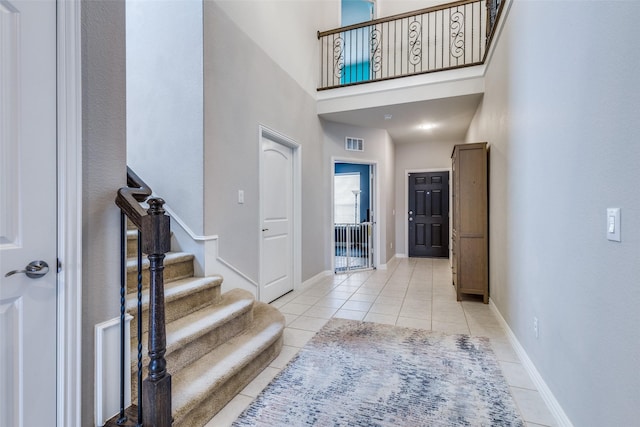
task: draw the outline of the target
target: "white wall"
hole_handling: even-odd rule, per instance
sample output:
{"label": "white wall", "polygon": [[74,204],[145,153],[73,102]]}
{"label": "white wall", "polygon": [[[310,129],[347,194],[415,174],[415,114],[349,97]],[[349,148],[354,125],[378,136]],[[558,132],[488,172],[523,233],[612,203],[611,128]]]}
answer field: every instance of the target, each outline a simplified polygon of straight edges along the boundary
{"label": "white wall", "polygon": [[396,213],[395,218],[396,235],[395,242],[395,253],[406,255],[407,213],[407,179],[406,170],[413,170],[429,169],[438,170],[447,170],[451,168],[451,153],[456,142],[424,142],[426,143],[406,144],[396,144],[395,149],[395,209]]}
{"label": "white wall", "polygon": [[114,202],[117,189],[126,185],[125,48],[125,11],[124,2],[104,1],[85,1],[82,5],[82,137],[83,141],[82,152],[83,173],[82,206],[83,233],[82,240],[82,268],[83,272],[82,295],[82,387],[81,426],[94,425],[94,325],[119,315],[120,258],[120,213]]}
{"label": "white wall", "polygon": [[448,3],[451,1],[443,0],[377,0],[378,13],[377,17],[384,17],[409,12],[442,4]]}
{"label": "white wall", "polygon": [[[490,141],[490,295],[574,426],[635,425],[640,417],[638,393],[640,389],[640,309],[640,198],[638,194],[640,147],[640,86],[637,82],[640,56],[632,46],[640,37],[640,2],[574,2],[514,1],[486,76],[486,93],[468,133],[468,141]],[[606,241],[606,207],[621,207],[621,242]],[[533,317],[539,318],[539,339],[533,335]]]}
{"label": "white wall", "polygon": [[[302,165],[302,277],[303,281],[328,268],[326,259],[328,250],[321,243],[328,221],[323,210],[328,200],[322,187],[327,175],[322,166],[322,132],[316,112],[314,98],[274,61],[216,2],[204,2],[204,41],[205,141],[204,164],[205,200],[205,234],[219,234],[219,256],[255,281],[259,279],[258,250],[261,236],[259,224],[259,184],[258,167],[260,151],[259,132],[260,124],[289,137],[301,145]],[[255,10],[247,9],[242,24],[258,19],[261,9],[257,4]],[[270,28],[287,25],[280,20],[262,23]],[[238,190],[244,190],[245,203],[238,204]]]}
{"label": "white wall", "polygon": [[[283,70],[310,94],[314,96],[318,85],[319,65],[319,43],[317,39],[317,32],[339,27],[340,0],[307,0],[303,1],[287,0],[248,0],[244,1],[230,0],[213,0],[217,7],[227,15],[250,40],[262,50]],[[225,61],[224,57],[219,60]]]}
{"label": "white wall", "polygon": [[384,215],[379,221],[384,221],[386,228],[385,235],[381,235],[381,240],[384,244],[384,250],[380,250],[381,256],[381,262],[383,259],[385,264],[391,260],[395,254],[395,250],[393,244],[396,238],[396,228],[394,219],[395,215],[394,211],[395,189],[395,149],[393,141],[388,133],[385,134],[384,147],[385,153],[384,157],[385,163],[385,168],[380,175],[382,193],[380,198],[381,210]]}
{"label": "white wall", "polygon": [[160,196],[164,198],[172,209],[195,234],[202,234],[203,226],[203,23],[202,11],[203,5],[202,0],[173,0],[163,1],[141,0],[126,0],[127,62],[127,160],[130,167]]}
{"label": "white wall", "polygon": [[[379,253],[380,257],[380,264],[385,264],[393,255],[391,244],[395,238],[395,227],[393,219],[394,179],[394,153],[393,142],[385,130],[352,126],[323,120],[324,138],[325,138],[324,147],[323,164],[326,171],[325,197],[327,198],[327,204],[324,208],[329,226],[323,239],[327,254],[330,256],[332,204],[331,181],[333,175],[332,164],[332,159],[352,161],[362,163],[376,163],[376,171],[377,187],[379,191],[379,198],[374,207],[374,218],[376,222],[376,232],[379,233],[380,241]],[[346,151],[344,145],[346,136],[364,139],[365,151],[361,152]]]}

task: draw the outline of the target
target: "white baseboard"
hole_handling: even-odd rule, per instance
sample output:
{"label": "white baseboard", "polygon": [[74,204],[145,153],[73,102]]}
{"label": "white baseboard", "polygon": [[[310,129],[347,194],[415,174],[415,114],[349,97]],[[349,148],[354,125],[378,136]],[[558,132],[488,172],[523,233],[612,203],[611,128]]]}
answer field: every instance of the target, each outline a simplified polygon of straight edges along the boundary
{"label": "white baseboard", "polygon": [[401,259],[403,258],[407,258],[407,255],[403,253],[396,253],[395,256],[395,258]]}
{"label": "white baseboard", "polygon": [[387,270],[395,265],[399,260],[399,259],[404,257],[404,254],[394,254],[391,258],[387,263],[378,265],[376,268],[379,270]]}
{"label": "white baseboard", "polygon": [[330,270],[325,270],[308,279],[301,283],[300,284],[296,289],[297,290],[304,290],[311,287],[317,283],[321,281],[326,277],[334,275],[332,274],[334,273]]}
{"label": "white baseboard", "polygon": [[557,423],[561,427],[573,427],[573,425],[542,377],[513,332],[501,314],[494,302],[490,299],[489,303],[490,307],[496,316],[506,332],[509,340],[511,344],[521,361],[524,368],[530,376],[537,389]]}
{"label": "white baseboard", "polygon": [[[95,415],[95,425],[99,427],[119,412],[120,408],[120,359],[119,355],[120,343],[120,318],[118,317],[95,325]],[[133,318],[130,314],[125,314],[125,338],[124,342],[125,372],[129,371],[131,366],[130,355],[130,323]],[[131,375],[125,375],[125,408],[131,405]]]}

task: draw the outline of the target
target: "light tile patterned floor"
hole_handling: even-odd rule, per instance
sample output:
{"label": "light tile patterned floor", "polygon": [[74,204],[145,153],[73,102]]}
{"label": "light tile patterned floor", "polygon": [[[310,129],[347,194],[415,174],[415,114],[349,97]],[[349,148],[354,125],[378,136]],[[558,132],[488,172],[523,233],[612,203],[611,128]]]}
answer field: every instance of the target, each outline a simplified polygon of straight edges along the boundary
{"label": "light tile patterned floor", "polygon": [[528,426],[555,426],[555,421],[512,347],[503,329],[488,305],[483,304],[481,299],[468,298],[458,303],[452,283],[449,259],[425,259],[413,258],[399,260],[389,265],[389,270],[374,270],[331,276],[305,290],[292,292],[273,302],[285,316],[287,324],[284,334],[284,347],[279,357],[208,423],[206,427],[229,426],[253,399],[331,317],[368,321],[456,334],[466,334],[489,337],[517,405]]}

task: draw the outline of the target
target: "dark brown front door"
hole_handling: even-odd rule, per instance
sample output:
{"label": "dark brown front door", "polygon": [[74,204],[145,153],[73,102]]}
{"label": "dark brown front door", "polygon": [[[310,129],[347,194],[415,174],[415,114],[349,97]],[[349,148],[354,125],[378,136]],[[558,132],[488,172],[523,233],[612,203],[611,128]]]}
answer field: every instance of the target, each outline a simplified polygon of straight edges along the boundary
{"label": "dark brown front door", "polygon": [[409,243],[408,252],[410,257],[449,257],[449,171],[443,172],[433,172],[413,173],[409,174],[409,198],[408,227]]}

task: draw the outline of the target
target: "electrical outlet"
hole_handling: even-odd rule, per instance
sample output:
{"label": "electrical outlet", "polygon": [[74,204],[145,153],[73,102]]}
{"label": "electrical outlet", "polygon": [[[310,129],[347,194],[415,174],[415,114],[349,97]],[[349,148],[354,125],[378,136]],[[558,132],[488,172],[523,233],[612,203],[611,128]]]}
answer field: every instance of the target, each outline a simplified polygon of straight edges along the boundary
{"label": "electrical outlet", "polygon": [[538,318],[536,317],[534,317],[533,322],[533,329],[535,336],[536,340],[539,336],[539,331]]}

